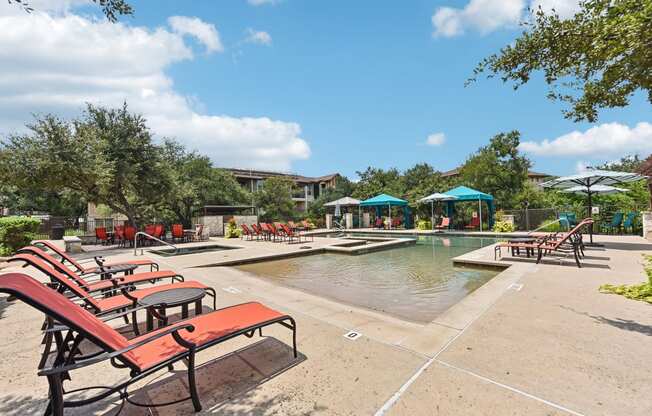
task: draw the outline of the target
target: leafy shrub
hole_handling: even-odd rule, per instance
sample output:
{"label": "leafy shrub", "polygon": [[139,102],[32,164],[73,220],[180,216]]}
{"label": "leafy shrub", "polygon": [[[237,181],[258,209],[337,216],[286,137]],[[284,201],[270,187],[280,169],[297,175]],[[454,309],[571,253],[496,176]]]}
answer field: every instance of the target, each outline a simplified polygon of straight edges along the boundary
{"label": "leafy shrub", "polygon": [[647,263],[645,270],[648,277],[648,282],[634,285],[615,285],[607,284],[600,286],[599,291],[602,293],[608,293],[621,295],[629,299],[643,301],[652,304],[652,256],[645,256]]}
{"label": "leafy shrub", "polygon": [[241,235],[241,229],[239,228],[238,227],[234,218],[231,218],[228,223],[225,232],[225,238],[239,238]]}
{"label": "leafy shrub", "polygon": [[506,221],[496,221],[494,224],[493,231],[496,232],[501,233],[505,233],[514,232],[515,230],[515,226],[513,223]]}
{"label": "leafy shrub", "polygon": [[20,248],[30,244],[40,225],[40,220],[30,217],[14,216],[0,218],[0,254],[5,255],[10,255]]}
{"label": "leafy shrub", "polygon": [[430,220],[428,219],[421,219],[416,222],[416,228],[420,230],[430,230],[432,229],[432,225]]}

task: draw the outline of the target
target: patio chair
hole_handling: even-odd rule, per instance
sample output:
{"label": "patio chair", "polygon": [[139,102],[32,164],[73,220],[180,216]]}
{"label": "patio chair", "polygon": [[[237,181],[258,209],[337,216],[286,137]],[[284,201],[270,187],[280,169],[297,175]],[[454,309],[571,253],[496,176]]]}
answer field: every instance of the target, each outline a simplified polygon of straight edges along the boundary
{"label": "patio chair", "polygon": [[392,221],[392,228],[399,228],[401,225],[401,220],[398,218],[393,218]]}
{"label": "patio chair", "polygon": [[122,226],[115,226],[114,229],[114,242],[118,244],[119,247],[124,247],[125,245],[124,227]]}
{"label": "patio chair", "polygon": [[563,212],[559,214],[559,223],[562,225],[566,225],[567,229],[568,230],[569,230],[575,227],[578,223],[577,224],[577,219],[575,213],[565,212]]}
{"label": "patio chair", "polygon": [[280,225],[287,237],[290,243],[296,239],[298,243],[301,243],[301,238],[303,237],[305,242],[306,240],[307,242],[307,237],[310,236],[312,242],[315,238],[311,235],[302,234],[301,232],[293,230],[293,229],[288,226],[290,225],[282,224]]}
{"label": "patio chair", "polygon": [[312,230],[314,228],[312,224],[311,224],[306,220],[302,220],[302,224],[305,229],[308,230]]}
{"label": "patio chair", "polygon": [[252,230],[254,231],[257,237],[257,239],[266,239],[266,233],[261,226],[262,225],[256,224],[255,223],[251,225]]}
{"label": "patio chair", "polygon": [[47,274],[47,270],[51,268],[56,270],[60,273],[64,274],[74,281],[85,290],[89,292],[105,291],[113,289],[119,289],[124,286],[131,287],[138,284],[155,283],[160,280],[165,279],[171,279],[172,282],[184,280],[182,276],[171,270],[164,270],[160,271],[139,273],[120,276],[114,276],[110,274],[99,274],[94,276],[89,274],[81,276],[77,274],[65,265],[59,262],[53,257],[46,253],[36,247],[29,246],[21,249],[14,256],[10,257],[8,261],[24,261],[39,269],[44,268],[43,272]]}
{"label": "patio chair", "polygon": [[635,212],[629,212],[625,218],[623,222],[622,228],[624,232],[628,232],[629,229],[633,235],[635,231],[636,220],[638,216],[639,215]]}
{"label": "patio chair", "polygon": [[381,217],[377,217],[375,221],[374,228],[379,229],[384,229],[384,222],[382,218]]}
{"label": "patio chair", "polygon": [[185,242],[185,235],[184,231],[183,226],[182,224],[173,224],[172,227],[172,235],[173,241],[182,240],[180,241]]}
{"label": "patio chair", "polygon": [[135,227],[130,225],[126,225],[124,228],[125,241],[129,243],[130,247],[134,247],[135,241],[137,231]]}
{"label": "patio chair", "polygon": [[603,225],[602,227],[605,232],[610,233],[620,232],[622,231],[621,227],[623,220],[624,214],[621,212],[616,212],[612,218],[611,222]]}
{"label": "patio chair", "polygon": [[553,233],[532,242],[508,242],[498,243],[495,247],[495,257],[501,255],[501,248],[504,247],[512,249],[512,255],[514,255],[514,250],[524,249],[528,254],[536,251],[537,258],[536,261],[537,265],[542,260],[543,256],[555,252],[559,252],[567,254],[572,252],[576,263],[577,267],[581,268],[580,258],[584,257],[581,229],[586,226],[590,226],[593,222],[593,219],[585,219],[567,233],[558,234]]}
{"label": "patio chair", "polygon": [[[182,400],[191,400],[195,411],[200,411],[202,407],[196,386],[195,373],[195,354],[229,339],[242,335],[252,337],[257,329],[262,337],[262,328],[278,323],[292,331],[294,357],[297,358],[296,339],[296,324],[293,318],[255,302],[234,305],[186,320],[130,340],[92,314],[74,305],[70,300],[46,287],[27,275],[16,273],[0,275],[0,291],[14,296],[48,316],[50,320],[62,324],[49,329],[56,334],[56,354],[50,367],[39,366],[38,375],[47,377],[49,388],[49,402],[45,413],[57,416],[63,416],[65,408],[83,406],[108,397],[117,393],[122,398],[137,405],[150,407],[174,404],[179,402],[144,404],[130,401],[127,387],[160,370],[171,369],[174,364],[183,360],[187,364],[189,396]],[[97,390],[97,386],[65,392],[63,380],[70,380],[78,370],[101,362],[108,362],[116,368],[129,370],[128,378],[111,387],[99,387],[100,392],[94,395],[85,395],[81,398],[66,398],[67,393]],[[86,339],[98,347],[100,351],[84,355],[79,346]],[[48,347],[42,354],[51,355]]]}
{"label": "patio chair", "polygon": [[86,274],[96,274],[100,272],[100,267],[114,267],[124,265],[150,266],[150,271],[159,271],[159,265],[155,262],[149,259],[137,259],[115,262],[106,262],[101,256],[97,256],[94,258],[96,264],[90,267],[86,267],[84,266],[48,240],[34,240],[32,245],[41,249],[42,251],[45,247],[60,257],[60,263],[64,264],[68,262],[76,269],[75,272],[83,275]]}
{"label": "patio chair", "polygon": [[95,229],[96,245],[99,241],[100,244],[105,245],[109,244],[109,239],[107,231],[105,227],[96,227]]}
{"label": "patio chair", "polygon": [[434,229],[439,230],[448,229],[450,225],[450,217],[442,217],[441,221],[439,225],[435,225]]}
{"label": "patio chair", "polygon": [[100,298],[95,298],[90,290],[83,286],[74,278],[67,274],[53,268],[43,261],[33,256],[23,254],[11,257],[8,262],[22,262],[35,268],[47,276],[51,281],[54,289],[61,293],[66,293],[82,303],[83,307],[91,311],[98,316],[103,316],[116,312],[124,312],[128,310],[132,315],[133,330],[137,334],[139,330],[135,321],[137,310],[142,309],[139,300],[149,295],[171,289],[188,288],[197,288],[204,289],[213,299],[213,310],[216,306],[216,294],[214,289],[196,281],[184,281],[182,276],[178,275],[178,279],[173,279],[171,283],[133,290],[128,290],[125,286],[117,287],[112,296]]}
{"label": "patio chair", "polygon": [[470,223],[466,225],[465,226],[464,228],[468,230],[472,230],[480,227],[480,217],[478,216],[474,216],[476,217],[472,217]]}
{"label": "patio chair", "polygon": [[154,236],[157,238],[161,240],[164,240],[165,238],[165,228],[163,224],[157,224],[155,225]]}
{"label": "patio chair", "polygon": [[283,233],[272,223],[266,223],[266,225],[270,233],[273,238],[273,242],[278,240],[280,242],[284,241],[285,237],[284,233]]}
{"label": "patio chair", "polygon": [[254,234],[245,223],[241,224],[242,234],[241,238],[249,240],[253,240]]}

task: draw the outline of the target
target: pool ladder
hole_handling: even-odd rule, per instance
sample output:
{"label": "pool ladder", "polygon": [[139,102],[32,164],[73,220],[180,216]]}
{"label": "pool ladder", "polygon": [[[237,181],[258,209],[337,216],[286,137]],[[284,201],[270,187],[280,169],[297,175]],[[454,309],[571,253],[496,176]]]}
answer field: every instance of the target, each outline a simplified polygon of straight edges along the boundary
{"label": "pool ladder", "polygon": [[[138,235],[142,235],[149,239],[154,240],[168,246],[173,248],[175,251],[175,255],[178,251],[178,247],[170,243],[166,242],[151,235],[145,232],[140,231],[142,232],[137,232],[134,237],[134,256],[137,256],[137,249]],[[143,249],[141,245],[141,248],[140,255],[143,255]]]}

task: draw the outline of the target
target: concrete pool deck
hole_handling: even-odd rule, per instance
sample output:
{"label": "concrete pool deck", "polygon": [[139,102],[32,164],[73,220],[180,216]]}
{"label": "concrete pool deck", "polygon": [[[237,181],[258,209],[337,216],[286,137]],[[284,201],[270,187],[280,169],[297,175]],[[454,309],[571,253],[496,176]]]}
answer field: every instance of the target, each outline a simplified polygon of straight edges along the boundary
{"label": "concrete pool deck", "polygon": [[[218,307],[255,299],[295,316],[298,326],[298,346],[304,358],[294,363],[289,356],[290,333],[282,327],[266,330],[267,338],[233,340],[201,354],[200,362],[209,361],[199,372],[199,383],[205,414],[268,415],[274,414],[503,415],[613,415],[644,415],[652,413],[652,348],[652,322],[651,305],[597,292],[602,283],[636,283],[646,280],[640,254],[652,252],[652,244],[639,237],[596,237],[606,246],[588,249],[584,268],[577,269],[571,259],[552,259],[538,266],[527,260],[511,261],[508,255],[495,262],[491,246],[467,254],[465,260],[510,267],[430,323],[424,325],[407,322],[380,313],[349,306],[257,278],[230,267],[200,268],[192,267],[244,249],[165,258],[153,255],[163,268],[174,268],[189,279],[198,279],[218,290]],[[0,322],[5,334],[0,343],[4,358],[0,363],[1,384],[0,414],[21,415],[43,411],[46,395],[46,381],[35,375],[40,349],[40,326],[43,316],[20,302],[7,302],[0,295]],[[182,371],[172,375],[164,374],[151,380],[137,393],[139,398],[165,400],[181,396],[186,390]],[[236,241],[263,255],[299,250],[298,245]],[[108,400],[92,407],[69,413],[112,415],[118,402]],[[187,403],[151,411],[155,415],[191,414],[191,406]],[[81,370],[73,376],[75,386],[93,382],[99,372]],[[104,380],[118,380],[125,372],[101,366]],[[146,415],[149,410],[127,405],[123,415]],[[123,249],[111,258],[130,258],[134,253]],[[363,335],[355,341],[343,335],[352,329]],[[210,244],[231,244],[230,240],[213,239]],[[330,244],[325,237],[319,244]]]}

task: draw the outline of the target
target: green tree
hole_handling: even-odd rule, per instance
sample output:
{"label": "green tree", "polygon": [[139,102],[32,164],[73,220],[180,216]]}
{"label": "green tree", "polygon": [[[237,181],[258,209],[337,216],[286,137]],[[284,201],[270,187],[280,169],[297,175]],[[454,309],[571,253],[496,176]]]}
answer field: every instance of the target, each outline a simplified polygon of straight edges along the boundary
{"label": "green tree", "polygon": [[[134,9],[124,0],[91,0],[101,7],[102,11],[109,21],[115,23],[119,15],[133,15]],[[8,0],[9,4],[14,3],[23,8],[26,12],[30,13],[35,10],[31,6],[29,0]]]}
{"label": "green tree", "polygon": [[636,90],[641,90],[647,94],[648,101],[652,102],[652,3],[648,0],[585,0],[580,2],[580,11],[569,19],[563,19],[555,13],[546,13],[540,8],[535,12],[533,22],[527,24],[528,28],[516,41],[505,47],[498,53],[485,58],[475,69],[472,81],[481,73],[488,72],[490,77],[498,74],[504,82],[513,82],[515,89],[528,82],[535,72],[542,71],[546,82],[551,87],[547,97],[569,103],[570,109],[564,111],[565,117],[576,121],[585,120],[596,122],[599,108],[625,107]]}
{"label": "green tree", "polygon": [[220,169],[213,168],[211,161],[208,157],[199,155],[195,152],[187,152],[181,144],[171,140],[166,140],[161,147],[163,167],[167,175],[170,186],[166,193],[163,209],[169,209],[173,215],[175,221],[179,221],[187,227],[191,226],[194,213],[208,203],[219,205],[241,204],[248,200],[248,194],[239,184],[231,173]]}
{"label": "green tree", "polygon": [[520,134],[517,130],[506,133],[500,133],[493,137],[488,145],[481,148],[467,160],[461,169],[460,174],[463,182],[483,192],[488,193],[494,196],[497,207],[501,209],[514,208],[517,204],[515,197],[523,188],[527,180],[527,173],[530,166],[530,161],[519,153],[518,148],[520,141]]}
{"label": "green tree", "polygon": [[271,177],[265,180],[262,189],[255,193],[255,202],[258,209],[260,217],[265,221],[285,221],[296,217],[295,204],[292,198],[292,193],[295,186],[294,182],[287,178],[281,177]]}
{"label": "green tree", "polygon": [[327,210],[324,204],[353,194],[356,185],[347,178],[343,176],[341,176],[336,179],[334,187],[324,189],[320,196],[308,205],[308,216],[313,220],[318,220],[324,218]]}
{"label": "green tree", "polygon": [[0,179],[6,184],[20,188],[50,192],[71,191],[89,202],[105,204],[116,212],[126,215],[133,224],[137,225],[159,210],[164,201],[164,190],[169,188],[167,177],[162,171],[160,149],[154,145],[144,119],[139,115],[129,113],[126,104],[120,109],[109,109],[88,105],[82,117],[71,121],[63,121],[51,115],[38,118],[29,128],[30,133],[10,136],[0,144]]}
{"label": "green tree", "polygon": [[384,193],[398,197],[403,196],[404,189],[400,173],[397,169],[393,168],[386,170],[370,167],[365,170],[356,172],[360,179],[357,183],[355,189],[353,196],[359,199],[364,200],[379,194]]}

